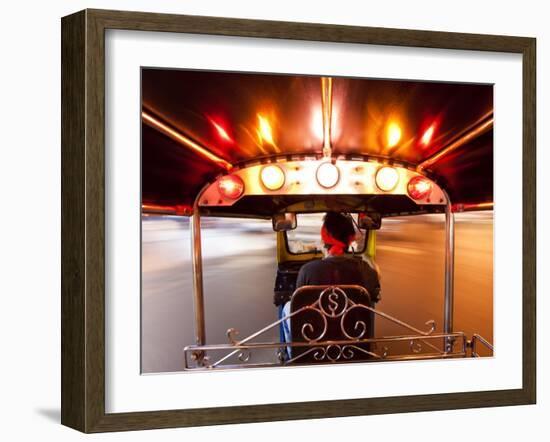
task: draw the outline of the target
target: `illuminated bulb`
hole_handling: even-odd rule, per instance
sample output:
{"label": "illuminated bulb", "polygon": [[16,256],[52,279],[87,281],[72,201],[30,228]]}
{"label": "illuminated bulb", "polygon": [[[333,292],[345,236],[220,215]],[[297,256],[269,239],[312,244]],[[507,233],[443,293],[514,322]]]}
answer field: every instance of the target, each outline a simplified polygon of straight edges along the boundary
{"label": "illuminated bulb", "polygon": [[230,142],[233,140],[231,138],[223,127],[214,121],[212,120],[210,120],[212,124],[215,128],[219,136],[223,139]]}
{"label": "illuminated bulb", "polygon": [[283,171],[279,166],[275,165],[266,165],[261,171],[261,180],[263,184],[267,189],[272,190],[278,190],[284,185],[285,181],[285,175]]}
{"label": "illuminated bulb", "polygon": [[427,198],[431,194],[432,186],[431,182],[426,178],[422,176],[414,176],[409,182],[407,188],[409,195],[415,200],[419,200]]}
{"label": "illuminated bulb", "polygon": [[388,147],[392,147],[396,146],[399,142],[401,138],[402,133],[401,129],[399,125],[395,123],[391,123],[388,125],[387,132],[387,137]]}
{"label": "illuminated bulb", "polygon": [[389,191],[393,190],[396,186],[399,179],[399,175],[396,169],[392,167],[385,166],[379,169],[376,174],[376,184],[380,190],[385,191]]}
{"label": "illuminated bulb", "polygon": [[329,162],[325,162],[320,165],[317,170],[316,175],[317,180],[320,185],[325,188],[332,188],[338,183],[340,174],[339,169],[333,164]]}
{"label": "illuminated bulb", "polygon": [[421,141],[421,143],[425,146],[427,146],[431,141],[434,133],[435,127],[433,123],[424,133],[422,136]]}
{"label": "illuminated bulb", "polygon": [[221,194],[226,197],[232,199],[237,199],[243,194],[244,190],[244,183],[241,178],[235,175],[226,175],[221,178],[218,182],[218,189]]}
{"label": "illuminated bulb", "polygon": [[271,144],[274,144],[271,126],[270,126],[269,122],[266,118],[261,115],[258,115],[259,125],[259,130],[260,140],[262,141],[266,140],[265,141]]}

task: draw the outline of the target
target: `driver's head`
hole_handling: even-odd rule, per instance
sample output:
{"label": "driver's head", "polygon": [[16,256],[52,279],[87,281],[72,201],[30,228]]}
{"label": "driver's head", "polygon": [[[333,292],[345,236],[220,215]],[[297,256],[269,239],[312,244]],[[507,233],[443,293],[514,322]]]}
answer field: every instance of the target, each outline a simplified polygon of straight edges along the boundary
{"label": "driver's head", "polygon": [[327,245],[331,252],[343,253],[343,252],[355,238],[355,230],[353,221],[351,216],[336,212],[327,212],[324,218],[321,234],[323,242]]}

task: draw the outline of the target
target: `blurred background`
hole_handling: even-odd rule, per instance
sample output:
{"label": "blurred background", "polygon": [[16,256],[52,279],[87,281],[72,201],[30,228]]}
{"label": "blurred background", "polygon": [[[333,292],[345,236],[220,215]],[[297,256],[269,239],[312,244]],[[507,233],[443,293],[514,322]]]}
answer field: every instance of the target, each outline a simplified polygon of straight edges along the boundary
{"label": "blurred background", "polygon": [[[272,229],[271,220],[202,218],[202,231],[206,340],[208,344],[227,343],[226,330],[236,328],[240,339],[277,320],[277,309],[273,303],[273,291],[276,273],[276,236]],[[142,373],[179,371],[183,369],[183,347],[194,343],[193,285],[192,278],[190,225],[188,217],[148,216],[142,217]],[[382,298],[376,308],[422,330],[426,330],[425,321],[436,320],[437,331],[442,331],[444,290],[444,214],[384,218],[381,230],[377,232],[377,262],[381,271]],[[475,332],[493,342],[493,211],[455,213],[456,229],[454,330],[464,331],[469,337]],[[376,319],[376,336],[402,334],[404,329],[382,319]],[[319,224],[309,222],[299,225],[301,237],[314,238],[319,235]],[[278,329],[263,335],[262,341],[279,340]]]}

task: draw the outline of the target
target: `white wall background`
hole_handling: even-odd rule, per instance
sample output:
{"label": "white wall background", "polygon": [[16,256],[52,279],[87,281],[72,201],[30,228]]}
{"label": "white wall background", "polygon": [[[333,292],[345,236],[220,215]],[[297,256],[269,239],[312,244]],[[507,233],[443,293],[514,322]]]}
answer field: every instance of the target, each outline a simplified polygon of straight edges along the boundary
{"label": "white wall background", "polygon": [[[3,440],[44,439],[60,441],[85,439],[83,435],[59,425],[60,386],[60,17],[87,7],[280,20],[531,36],[538,38],[538,203],[538,227],[549,224],[550,207],[544,191],[550,186],[549,174],[543,174],[543,164],[549,161],[550,128],[545,124],[550,118],[550,88],[543,78],[550,78],[550,31],[545,2],[526,0],[521,2],[475,1],[450,2],[394,0],[390,2],[360,2],[349,0],[334,2],[280,0],[271,3],[221,0],[179,1],[52,0],[48,2],[4,2],[1,12],[0,119],[0,195],[2,203],[0,214],[0,274],[1,278],[0,349],[0,435]],[[492,439],[497,440],[520,439],[545,440],[549,432],[545,418],[550,413],[550,389],[547,378],[550,352],[545,344],[550,338],[550,329],[544,317],[549,304],[544,295],[550,289],[547,269],[549,258],[549,234],[542,228],[538,230],[538,405],[530,406],[270,423],[110,434],[92,436],[97,440],[169,440],[222,438],[229,440],[292,440],[293,433],[329,441],[344,436],[376,440],[424,440],[448,434],[447,441]]]}

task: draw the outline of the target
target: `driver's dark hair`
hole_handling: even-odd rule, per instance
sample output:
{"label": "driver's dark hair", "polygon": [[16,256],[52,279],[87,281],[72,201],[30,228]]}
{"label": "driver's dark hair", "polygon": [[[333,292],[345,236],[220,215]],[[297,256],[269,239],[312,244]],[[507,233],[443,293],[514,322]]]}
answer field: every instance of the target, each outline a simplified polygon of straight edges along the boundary
{"label": "driver's dark hair", "polygon": [[350,215],[337,212],[327,212],[324,218],[323,224],[330,235],[336,239],[348,245],[349,245],[349,239],[355,234],[355,230],[353,221]]}

